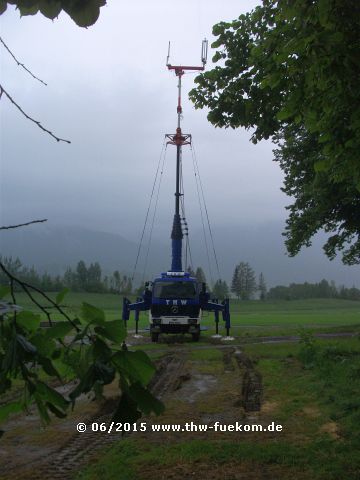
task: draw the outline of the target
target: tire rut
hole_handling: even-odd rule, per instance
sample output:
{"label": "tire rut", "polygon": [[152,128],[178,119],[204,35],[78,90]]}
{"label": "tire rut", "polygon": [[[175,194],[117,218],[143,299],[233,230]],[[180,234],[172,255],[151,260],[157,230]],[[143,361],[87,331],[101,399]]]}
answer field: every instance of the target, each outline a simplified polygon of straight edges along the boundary
{"label": "tire rut", "polygon": [[[121,439],[119,432],[93,432],[90,427],[92,423],[105,423],[109,425],[117,403],[117,399],[107,399],[95,415],[83,421],[88,427],[85,433],[76,433],[63,445],[48,455],[47,459],[39,464],[31,465],[27,462],[2,472],[1,480],[71,480],[82,465],[92,460],[100,449]],[[153,394],[160,398],[164,397],[168,393],[177,389],[181,383],[185,358],[184,354],[169,354],[157,361],[157,371],[149,386]],[[76,423],[74,419],[74,429]]]}

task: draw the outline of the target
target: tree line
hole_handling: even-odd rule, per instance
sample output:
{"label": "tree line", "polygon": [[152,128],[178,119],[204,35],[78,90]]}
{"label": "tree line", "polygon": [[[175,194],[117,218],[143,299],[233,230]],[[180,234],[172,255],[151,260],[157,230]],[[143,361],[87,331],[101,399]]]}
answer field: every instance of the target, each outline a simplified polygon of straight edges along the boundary
{"label": "tree line", "polygon": [[283,286],[281,285],[271,288],[268,293],[267,298],[273,300],[292,300],[318,298],[329,298],[353,300],[360,301],[360,289],[354,287],[348,288],[343,285],[338,288],[333,281],[329,282],[324,279],[317,283],[310,283],[306,282],[302,283],[292,283],[288,286]]}
{"label": "tree line", "polygon": [[324,279],[317,283],[311,283],[307,282],[301,283],[292,283],[288,286],[278,285],[267,290],[265,279],[261,272],[257,280],[255,272],[248,262],[240,262],[235,268],[232,279],[231,287],[231,291],[239,300],[249,300],[254,298],[257,293],[260,300],[294,300],[318,298],[328,298],[354,300],[360,301],[360,290],[354,286],[350,288],[343,286],[345,285],[338,286],[332,281],[330,282]]}
{"label": "tree line", "polygon": [[[131,278],[126,275],[121,274],[117,269],[111,275],[103,275],[101,267],[98,262],[91,263],[87,266],[83,260],[79,261],[75,268],[68,267],[63,275],[57,275],[53,276],[46,272],[41,274],[36,270],[34,266],[30,267],[23,265],[19,258],[5,257],[0,257],[1,261],[7,269],[15,276],[26,282],[47,292],[58,292],[66,287],[75,292],[108,293],[118,293],[128,295],[132,293],[133,289]],[[0,283],[4,284],[8,283],[8,279],[4,273],[0,271]]]}
{"label": "tree line", "polygon": [[[95,262],[88,265],[81,259],[74,268],[68,267],[63,275],[57,275],[53,276],[46,272],[41,274],[36,270],[34,266],[30,267],[23,265],[19,258],[5,257],[0,256],[0,260],[9,272],[23,281],[48,292],[59,292],[66,287],[75,292],[104,293],[116,293],[124,295],[141,295],[144,286],[135,289],[130,277],[116,270],[111,274],[104,275],[99,263]],[[287,286],[280,285],[273,287],[268,290],[263,273],[257,277],[255,272],[248,262],[241,262],[235,267],[230,288],[225,280],[218,279],[210,289],[211,298],[223,299],[229,297],[230,293],[240,300],[250,300],[256,298],[263,300],[291,300],[317,298],[333,298],[355,300],[360,300],[360,290],[354,287],[336,286],[333,281],[329,282],[324,279],[317,283],[292,283]],[[187,271],[201,283],[206,283],[206,277],[202,268],[198,266],[195,270],[188,266]],[[0,284],[8,284],[8,279],[4,273],[0,271]]]}
{"label": "tree line", "polygon": [[[9,272],[23,281],[47,292],[58,292],[62,290],[66,287],[75,292],[106,293],[116,293],[124,295],[135,295],[140,296],[144,289],[144,284],[135,289],[130,277],[115,270],[111,275],[103,275],[101,267],[97,261],[88,265],[82,260],[78,262],[75,268],[68,267],[63,275],[52,275],[46,272],[40,274],[34,266],[29,267],[23,264],[19,258],[7,257],[0,256],[0,260]],[[211,294],[212,298],[224,299],[229,296],[229,288],[225,280],[218,279],[211,290]],[[196,278],[199,283],[206,283],[206,277],[202,268],[198,266],[195,270],[189,266],[187,270],[191,276]],[[0,270],[0,283],[4,284],[8,283],[8,279],[4,273]]]}

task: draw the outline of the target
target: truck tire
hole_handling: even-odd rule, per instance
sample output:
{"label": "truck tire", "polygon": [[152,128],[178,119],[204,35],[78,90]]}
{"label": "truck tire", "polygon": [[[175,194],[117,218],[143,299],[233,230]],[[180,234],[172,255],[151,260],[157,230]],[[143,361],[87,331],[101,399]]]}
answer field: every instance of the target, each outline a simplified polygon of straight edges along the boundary
{"label": "truck tire", "polygon": [[200,330],[199,332],[193,333],[192,334],[192,339],[194,342],[198,342],[200,338]]}
{"label": "truck tire", "polygon": [[158,342],[159,337],[159,333],[157,332],[151,332],[151,341],[154,342]]}

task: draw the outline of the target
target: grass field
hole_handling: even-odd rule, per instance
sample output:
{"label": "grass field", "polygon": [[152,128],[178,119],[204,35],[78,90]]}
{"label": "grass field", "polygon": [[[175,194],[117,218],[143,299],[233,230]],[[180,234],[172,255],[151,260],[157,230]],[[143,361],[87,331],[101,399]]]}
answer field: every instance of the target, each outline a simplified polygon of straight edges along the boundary
{"label": "grass field", "polygon": [[[282,335],[296,333],[300,326],[320,331],[329,331],[356,330],[360,323],[360,302],[346,300],[328,299],[311,299],[312,300],[276,301],[249,301],[243,302],[236,300],[231,300],[232,334],[237,336]],[[111,294],[70,293],[65,297],[64,304],[68,311],[75,315],[79,313],[81,302],[87,302],[105,310],[107,320],[121,319],[122,300],[120,296]],[[36,310],[36,308],[25,294],[21,293],[16,296],[17,303],[27,309]],[[208,328],[207,333],[214,334],[214,325],[213,314],[204,312],[202,324]],[[148,324],[148,315],[144,312],[140,317],[139,328],[146,328]],[[133,315],[127,325],[130,330],[134,328]],[[56,294],[49,294],[50,298],[55,298]],[[54,312],[54,320],[60,317]]]}
{"label": "grass field", "polygon": [[[256,421],[264,423],[274,421],[284,427],[280,434],[224,434],[220,437],[214,433],[202,436],[198,433],[183,435],[174,433],[167,436],[165,441],[154,433],[143,436],[134,434],[118,442],[109,450],[100,455],[97,463],[82,470],[76,478],[80,480],[94,480],[101,477],[107,480],[135,480],[195,478],[220,479],[254,479],[275,478],[281,480],[295,479],[304,480],[357,480],[360,476],[360,437],[358,427],[360,416],[360,378],[358,374],[360,366],[360,343],[358,339],[316,340],[310,350],[307,345],[284,344],[280,345],[247,345],[244,350],[253,360],[263,379],[264,394],[261,412]],[[229,418],[240,419],[240,410],[236,415],[236,380],[225,376],[222,355],[217,349],[190,351],[189,361],[191,368],[218,376],[217,388],[187,406],[180,394],[175,401],[168,400],[164,423],[177,423],[191,418],[196,422],[210,414],[216,419]],[[236,417],[223,416],[229,412]]]}
{"label": "grass field", "polygon": [[[195,344],[188,338],[184,344],[170,336],[156,344],[150,343],[145,333],[137,346],[131,332],[128,344],[130,349],[146,350],[151,358],[161,362],[163,354],[184,358],[184,370],[168,374],[179,380],[178,387],[165,391],[164,402],[167,408],[161,417],[145,417],[145,421],[166,424],[192,422],[199,424],[219,421],[227,425],[238,421],[268,424],[273,421],[283,426],[282,434],[266,433],[236,434],[207,432],[203,434],[154,433],[134,434],[116,440],[112,446],[96,453],[89,465],[84,465],[72,478],[79,480],[94,480],[100,478],[107,480],[182,480],[190,478],[260,480],[264,478],[307,480],[358,480],[360,476],[360,436],[358,427],[360,419],[360,337],[315,340],[305,332],[360,332],[360,301],[314,299],[298,301],[231,301],[232,333],[236,340],[227,344],[209,337],[214,332],[212,315],[205,315],[202,323],[208,328],[200,342]],[[82,402],[66,421],[57,420],[44,431],[36,432],[19,422],[17,429],[8,440],[17,452],[18,436],[25,442],[39,449],[43,445],[62,443],[65,432],[72,439],[76,415],[83,420],[95,413],[94,402]],[[240,401],[243,394],[244,369],[238,365],[236,358],[237,347],[250,359],[262,380],[262,398],[260,411],[249,417]],[[121,319],[121,296],[103,294],[70,293],[64,300],[64,308],[75,316],[79,314],[82,301],[103,309],[108,320]],[[303,343],[260,344],[248,337],[263,335],[290,335],[298,332],[303,328]],[[16,302],[26,309],[37,310],[25,294],[17,294]],[[147,326],[147,315],[142,315],[140,328]],[[129,324],[129,331],[134,327],[133,316]],[[232,351],[230,362],[224,357]],[[54,319],[60,318],[55,312]]]}

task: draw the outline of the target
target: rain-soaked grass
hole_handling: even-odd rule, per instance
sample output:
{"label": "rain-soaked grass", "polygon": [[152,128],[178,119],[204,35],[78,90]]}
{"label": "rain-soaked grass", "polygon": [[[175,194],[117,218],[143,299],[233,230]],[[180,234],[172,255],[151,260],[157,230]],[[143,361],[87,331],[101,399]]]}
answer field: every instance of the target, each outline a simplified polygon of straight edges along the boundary
{"label": "rain-soaked grass", "polygon": [[[232,335],[239,336],[255,336],[296,334],[299,327],[311,328],[320,331],[351,331],[360,329],[360,302],[347,300],[333,299],[317,299],[282,301],[240,301],[233,299],[230,306],[232,321]],[[113,294],[81,293],[70,292],[65,298],[64,305],[69,312],[75,315],[79,314],[81,303],[86,302],[94,305],[104,310],[108,320],[120,319],[122,310],[122,296]],[[203,336],[215,334],[215,326],[213,314],[205,311],[202,320],[202,325],[208,329],[202,332]],[[25,294],[20,293],[16,295],[16,302],[26,309],[37,310]],[[139,328],[143,330],[149,326],[148,313],[140,313]],[[132,331],[135,327],[133,314],[128,323],[128,329]],[[222,320],[220,320],[220,333],[225,334]],[[54,320],[59,319],[59,314],[54,312]],[[56,294],[52,293],[48,295],[54,299]]]}
{"label": "rain-soaked grass", "polygon": [[[102,457],[101,462],[83,471],[75,480],[96,480],[100,478],[107,480],[129,480],[183,478],[175,474],[185,470],[197,478],[241,478],[262,479],[273,473],[275,479],[284,479],[321,480],[357,479],[356,473],[360,467],[360,457],[350,456],[346,446],[340,443],[336,444],[323,436],[305,445],[292,445],[285,441],[270,441],[266,443],[219,441],[192,440],[173,444],[159,444],[127,439],[118,443]],[[243,473],[243,477],[224,477],[224,472],[231,470],[235,474]],[[262,476],[266,472],[267,476]]]}
{"label": "rain-soaked grass", "polygon": [[[358,428],[360,420],[360,342],[358,338],[346,339],[317,340],[304,333],[302,343],[247,345],[241,350],[252,359],[255,367],[262,374],[263,388],[262,410],[257,418],[262,424],[274,421],[284,427],[280,435],[255,434],[235,438],[229,435],[219,438],[210,433],[206,438],[199,438],[196,433],[189,434],[185,440],[175,433],[167,435],[166,441],[151,432],[144,438],[133,435],[118,442],[109,450],[100,455],[98,462],[80,472],[76,480],[93,480],[99,478],[106,480],[143,480],[173,478],[232,478],[244,478],[259,479],[271,477],[283,480],[291,478],[306,480],[357,480],[360,476],[360,436]],[[242,422],[247,423],[234,406],[233,390],[239,390],[237,372],[224,373],[220,367],[223,362],[222,352],[210,348],[190,351],[189,358],[194,369],[202,365],[213,369],[214,375],[218,375],[218,382],[212,391],[187,407],[175,393],[170,400],[165,422],[174,423],[193,417],[195,422],[199,420],[201,411],[212,414],[214,419],[226,419],[229,424],[242,417]],[[233,417],[223,417],[230,412]]]}

